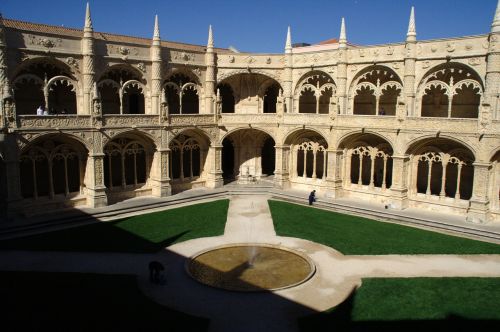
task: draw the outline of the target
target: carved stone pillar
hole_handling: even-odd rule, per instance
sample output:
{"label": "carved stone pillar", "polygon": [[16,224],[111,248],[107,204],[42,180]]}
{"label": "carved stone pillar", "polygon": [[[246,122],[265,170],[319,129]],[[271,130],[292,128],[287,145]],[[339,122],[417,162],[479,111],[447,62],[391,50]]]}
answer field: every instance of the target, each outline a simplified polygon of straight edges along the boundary
{"label": "carved stone pillar", "polygon": [[391,192],[392,203],[393,207],[400,209],[405,209],[408,205],[408,172],[410,160],[408,155],[393,155],[393,166]]}
{"label": "carved stone pillar", "polygon": [[151,180],[152,180],[152,192],[153,196],[158,197],[165,197],[171,195],[171,189],[169,171],[170,167],[169,166],[170,161],[169,159],[170,149],[166,148],[167,149],[159,149],[154,153],[152,167],[152,172],[153,176]]}
{"label": "carved stone pillar", "polygon": [[87,201],[87,205],[88,205],[94,208],[106,206],[107,204],[106,188],[104,184],[104,163],[105,153],[91,153],[87,159],[86,175]]}
{"label": "carved stone pillar", "polygon": [[274,182],[274,187],[282,189],[286,189],[290,187],[289,174],[289,168],[290,145],[284,145],[280,146],[276,145],[275,147],[276,153],[275,163]]}
{"label": "carved stone pillar", "polygon": [[210,167],[209,174],[206,185],[210,188],[218,188],[223,186],[222,167],[222,151],[223,145],[215,145],[210,146],[208,153],[208,158],[210,162]]}
{"label": "carved stone pillar", "polygon": [[475,223],[482,223],[487,221],[487,216],[489,208],[489,199],[488,195],[489,183],[490,176],[489,175],[490,169],[492,165],[488,162],[479,162],[477,161],[473,163],[474,169],[473,187],[473,191],[472,196],[470,200],[470,205],[469,209],[467,213],[467,221]]}
{"label": "carved stone pillar", "polygon": [[341,149],[336,150],[332,148],[326,151],[327,155],[327,171],[326,169],[327,177],[326,179],[328,188],[327,186],[326,196],[330,198],[338,198],[342,196],[342,183],[341,166],[343,162],[343,155],[344,151]]}
{"label": "carved stone pillar", "polygon": [[[92,24],[89,5],[87,3],[85,22],[84,31],[82,41],[83,69],[82,67],[83,89],[83,109],[78,111],[79,114],[92,114],[93,103],[92,102],[92,91],[95,81],[94,49],[94,41]],[[46,102],[46,110],[48,106]]]}

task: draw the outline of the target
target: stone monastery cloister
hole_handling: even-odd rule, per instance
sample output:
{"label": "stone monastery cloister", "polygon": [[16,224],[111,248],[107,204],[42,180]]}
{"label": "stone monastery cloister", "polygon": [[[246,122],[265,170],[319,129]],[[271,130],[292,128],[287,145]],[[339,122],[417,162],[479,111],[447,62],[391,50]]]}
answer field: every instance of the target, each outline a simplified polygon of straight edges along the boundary
{"label": "stone monastery cloister", "polygon": [[395,209],[415,208],[459,214],[473,222],[500,222],[500,7],[496,12],[490,34],[434,40],[417,40],[414,12],[412,8],[405,42],[371,46],[352,45],[347,41],[346,26],[342,19],[339,39],[310,46],[293,46],[289,27],[283,54],[240,53],[215,47],[211,26],[206,47],[160,40],[159,17],[155,18],[152,40],[93,31],[90,9],[87,5],[83,30],[4,19],[0,19],[0,80],[1,108],[0,159],[2,211],[13,217],[18,213],[54,210],[81,205],[99,207],[137,196],[163,197],[196,187],[218,188],[232,181],[251,185],[255,181],[271,181],[275,188],[316,190],[319,197],[335,198],[346,197],[388,204]]}

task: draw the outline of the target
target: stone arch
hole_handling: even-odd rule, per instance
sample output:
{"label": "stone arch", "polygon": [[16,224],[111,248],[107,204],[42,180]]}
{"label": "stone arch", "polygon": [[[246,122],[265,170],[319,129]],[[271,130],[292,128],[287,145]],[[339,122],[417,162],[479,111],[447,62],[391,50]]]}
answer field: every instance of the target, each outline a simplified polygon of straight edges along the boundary
{"label": "stone arch", "polygon": [[461,63],[455,62],[449,62],[432,67],[426,72],[419,83],[417,90],[416,111],[416,116],[433,117],[464,118],[477,118],[479,113],[479,108],[484,90],[484,85],[482,80],[478,73],[471,67]]}
{"label": "stone arch", "polygon": [[234,129],[228,132],[223,136],[221,141],[222,149],[222,167],[224,182],[230,182],[237,179],[239,183],[247,184],[265,178],[274,174],[275,152],[274,146],[276,142],[272,134],[261,128],[252,128],[244,127]]}
{"label": "stone arch", "polygon": [[276,143],[276,141],[275,134],[271,131],[266,128],[254,127],[248,128],[250,127],[237,127],[228,131],[220,138],[219,143],[222,144],[222,141],[229,136],[234,133],[241,130],[245,130],[252,129],[257,131],[262,132],[266,134],[275,140]]}
{"label": "stone arch", "polygon": [[386,66],[380,65],[371,65],[361,70],[354,76],[349,89],[349,106],[353,114],[364,115],[389,115],[394,116],[396,112],[397,101],[401,96],[403,92],[402,80],[394,70]]}
{"label": "stone arch", "polygon": [[45,196],[51,199],[58,197],[64,199],[68,199],[79,195],[83,193],[87,155],[89,151],[83,142],[76,137],[64,134],[47,134],[38,137],[20,151],[19,159],[20,161],[20,176],[23,180],[21,183],[21,192],[23,197],[36,200],[41,197]]}
{"label": "stone arch", "polygon": [[146,80],[141,72],[136,68],[127,64],[116,64],[106,69],[99,77],[96,84],[103,114],[145,114],[147,98],[147,94]]}
{"label": "stone arch", "polygon": [[331,112],[331,109],[335,109],[336,99],[336,85],[334,79],[328,74],[320,70],[314,70],[305,74],[300,78],[295,87],[294,94],[295,105],[298,105],[297,113],[306,113],[327,114]]}
{"label": "stone arch", "polygon": [[236,76],[236,75],[253,73],[256,74],[260,74],[264,76],[266,76],[273,79],[279,83],[281,87],[283,85],[282,84],[280,76],[278,75],[273,71],[269,71],[252,68],[248,68],[244,69],[238,69],[220,73],[217,77],[217,82],[221,83],[223,81],[231,77],[232,76]]}
{"label": "stone arch", "polygon": [[166,76],[165,82],[166,82],[170,81],[173,76],[178,75],[182,75],[188,77],[190,81],[196,84],[196,85],[201,86],[200,78],[193,71],[186,67],[175,67],[170,70]]}
{"label": "stone arch", "polygon": [[35,136],[30,140],[24,141],[22,146],[19,150],[19,155],[24,153],[31,147],[43,141],[50,139],[55,136],[59,137],[59,139],[66,140],[70,142],[76,141],[83,146],[85,150],[90,151],[91,149],[87,141],[86,141],[81,137],[77,135],[70,133],[65,132],[65,133],[54,134],[52,133],[45,133]]}
{"label": "stone arch", "polygon": [[338,148],[341,149],[346,147],[346,143],[354,138],[368,135],[372,135],[377,137],[381,140],[385,141],[390,146],[391,150],[396,151],[396,147],[395,145],[389,137],[378,132],[371,130],[365,130],[363,131],[354,131],[348,132],[339,137],[338,142]]}
{"label": "stone arch", "polygon": [[[234,99],[234,113],[264,113],[265,110],[268,113],[276,113],[276,104],[278,95],[277,91],[282,90],[282,86],[277,79],[257,71],[244,71],[239,73],[235,72],[231,75],[219,81],[217,87],[222,87],[226,85],[230,87],[232,91],[232,99],[230,95],[226,99],[230,100]],[[274,86],[273,92],[268,94],[269,89]],[[231,106],[225,106],[229,109]]]}
{"label": "stone arch", "polygon": [[[104,182],[110,194],[113,192],[133,192],[134,190],[148,186],[153,155],[155,149],[154,140],[146,133],[134,130],[135,131],[123,131],[111,137],[104,143],[103,150],[105,155],[104,160]],[[111,200],[116,200],[118,198],[111,195]]]}
{"label": "stone arch", "polygon": [[284,141],[286,145],[290,146],[289,166],[290,172],[290,180],[293,187],[305,187],[309,189],[309,187],[323,186],[326,180],[327,174],[327,155],[328,143],[324,136],[316,130],[306,128],[298,130],[294,130],[287,135]]}
{"label": "stone arch", "polygon": [[152,147],[152,151],[157,148],[158,144],[158,139],[149,133],[138,129],[126,128],[128,129],[123,129],[115,132],[113,131],[109,131],[104,134],[103,145],[104,146],[109,142],[123,136],[130,136],[136,138],[137,140],[144,141],[145,144]]}
{"label": "stone arch", "polygon": [[488,194],[490,198],[490,209],[498,213],[500,210],[500,148],[498,148],[495,153],[493,153],[490,159],[491,165],[490,177],[491,189]]}
{"label": "stone arch", "polygon": [[169,172],[173,191],[177,192],[191,188],[197,185],[203,185],[208,175],[209,166],[207,166],[208,158],[208,152],[210,144],[210,139],[205,133],[198,129],[185,129],[170,139],[169,143],[170,155]]}
{"label": "stone arch", "polygon": [[367,188],[373,190],[379,188],[383,191],[391,187],[392,183],[392,157],[394,153],[393,146],[391,142],[383,136],[376,133],[361,133],[350,133],[343,136],[339,141],[339,149],[343,149],[343,159],[344,187],[349,188],[355,186]]}
{"label": "stone arch", "polygon": [[17,115],[54,114],[60,113],[77,114],[77,98],[79,95],[79,85],[78,81],[73,74],[68,65],[57,59],[44,57],[40,57],[24,61],[14,72],[12,80],[12,86],[14,90],[14,98],[16,105],[16,111]]}
{"label": "stone arch", "polygon": [[200,111],[202,88],[198,82],[198,78],[188,74],[184,71],[177,71],[170,74],[163,84],[162,87],[162,101],[164,101],[168,109],[168,114],[198,114]]}
{"label": "stone arch", "polygon": [[432,197],[439,197],[440,200],[451,200],[457,202],[461,200],[470,200],[472,193],[474,170],[473,163],[475,159],[475,155],[473,150],[460,140],[446,137],[433,138],[427,137],[413,141],[406,152],[410,155],[410,181],[409,192],[412,197],[419,198],[432,201]]}

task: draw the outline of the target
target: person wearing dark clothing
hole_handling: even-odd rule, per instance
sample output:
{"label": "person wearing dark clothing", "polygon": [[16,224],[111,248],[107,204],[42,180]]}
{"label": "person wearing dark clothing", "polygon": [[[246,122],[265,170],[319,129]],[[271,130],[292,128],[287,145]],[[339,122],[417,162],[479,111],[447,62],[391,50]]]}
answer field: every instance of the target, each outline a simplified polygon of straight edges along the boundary
{"label": "person wearing dark clothing", "polygon": [[315,190],[314,190],[310,193],[309,198],[309,205],[313,205],[311,204],[316,201],[315,194]]}
{"label": "person wearing dark clothing", "polygon": [[153,283],[159,284],[161,280],[161,271],[165,270],[164,269],[164,267],[160,262],[156,261],[152,261],[149,263],[150,281]]}

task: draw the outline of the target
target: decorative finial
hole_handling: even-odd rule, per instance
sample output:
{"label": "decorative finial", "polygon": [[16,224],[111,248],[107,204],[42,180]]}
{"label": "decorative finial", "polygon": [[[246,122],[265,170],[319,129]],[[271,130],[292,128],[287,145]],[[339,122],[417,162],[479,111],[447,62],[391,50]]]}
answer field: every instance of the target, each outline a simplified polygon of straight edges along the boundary
{"label": "decorative finial", "polygon": [[407,41],[415,41],[416,39],[416,30],[415,19],[414,8],[412,5],[411,10],[409,22],[407,36]]}
{"label": "decorative finial", "polygon": [[291,30],[290,26],[288,26],[286,42],[285,49],[285,53],[292,53],[292,49],[291,34]]}
{"label": "decorative finial", "polygon": [[207,48],[213,48],[214,46],[213,34],[212,30],[212,26],[210,24],[209,26],[208,37]]}
{"label": "decorative finial", "polygon": [[343,44],[345,48],[345,46],[347,42],[346,31],[345,25],[345,21],[344,17],[342,17],[341,22],[341,26],[339,40],[339,44]]}
{"label": "decorative finial", "polygon": [[84,30],[93,30],[91,17],[90,8],[89,2],[87,2],[86,8],[85,23]]}
{"label": "decorative finial", "polygon": [[153,39],[158,40],[160,40],[160,32],[159,28],[158,15],[155,15],[154,31],[153,35]]}
{"label": "decorative finial", "polygon": [[500,0],[499,0],[497,4],[497,6],[493,22],[491,31],[492,33],[496,33],[500,32]]}

